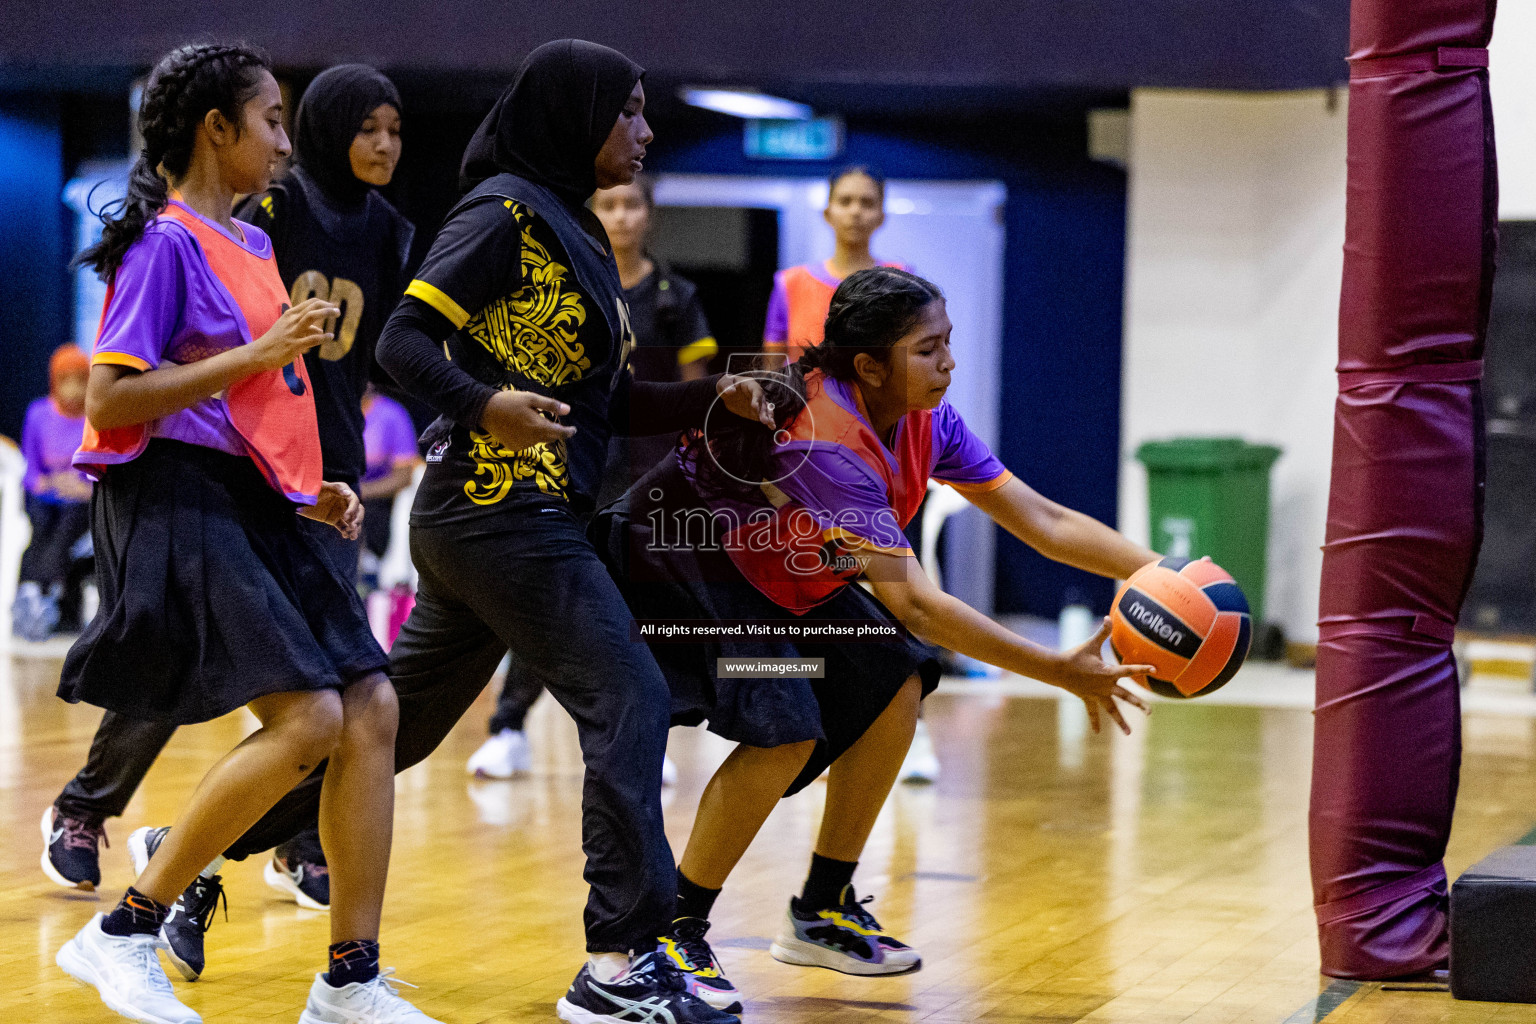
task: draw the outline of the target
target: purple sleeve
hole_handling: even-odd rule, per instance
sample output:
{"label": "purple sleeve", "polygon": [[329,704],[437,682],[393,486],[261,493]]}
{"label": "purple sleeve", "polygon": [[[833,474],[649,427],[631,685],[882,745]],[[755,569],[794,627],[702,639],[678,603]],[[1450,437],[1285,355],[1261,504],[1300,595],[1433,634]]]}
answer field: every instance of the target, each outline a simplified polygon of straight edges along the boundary
{"label": "purple sleeve", "polygon": [[936,460],[930,477],[955,486],[958,490],[987,491],[1003,485],[1012,475],[983,442],[971,432],[957,411],[946,400],[934,411],[932,420],[933,444]]}
{"label": "purple sleeve", "polygon": [[182,252],[171,232],[176,229],[152,226],[128,251],[114,278],[111,301],[106,310],[93,352],[93,362],[128,365],[141,370],[154,369],[161,361],[164,349],[175,333],[185,301],[186,285]]}
{"label": "purple sleeve", "polygon": [[23,425],[21,449],[25,462],[24,489],[31,494],[38,494],[44,469],[43,438],[43,430],[40,421],[43,410],[40,405],[48,399],[40,399],[32,403],[28,408]]}
{"label": "purple sleeve", "polygon": [[[780,490],[815,515],[827,536],[841,541],[858,540],[852,547],[865,546],[889,553],[910,554],[910,547],[887,496],[884,486],[858,458],[836,446],[822,445],[811,450],[796,470],[776,484]],[[784,458],[799,462],[800,452],[785,452]]]}
{"label": "purple sleeve", "polygon": [[787,343],[789,331],[789,319],[787,295],[782,271],[775,274],[774,285],[769,301],[763,337],[765,342]]}
{"label": "purple sleeve", "polygon": [[408,413],[401,405],[381,396],[380,401],[388,401],[384,448],[389,459],[394,462],[412,458],[418,455],[415,430]]}

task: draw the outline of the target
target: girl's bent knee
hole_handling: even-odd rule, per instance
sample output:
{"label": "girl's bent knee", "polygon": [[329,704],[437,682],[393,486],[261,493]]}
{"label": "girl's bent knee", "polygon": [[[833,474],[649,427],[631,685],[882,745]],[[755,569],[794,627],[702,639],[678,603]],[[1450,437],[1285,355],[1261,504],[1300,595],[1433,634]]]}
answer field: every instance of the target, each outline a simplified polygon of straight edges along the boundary
{"label": "girl's bent knee", "polygon": [[277,721],[269,723],[266,727],[275,731],[292,747],[305,769],[312,769],[331,754],[341,736],[344,718],[340,694],[328,690],[306,694],[304,700]]}
{"label": "girl's bent knee", "polygon": [[396,690],[383,675],[371,676],[352,684],[344,694],[343,703],[345,713],[344,732],[348,742],[361,742],[370,745],[393,745],[398,725],[399,708]]}

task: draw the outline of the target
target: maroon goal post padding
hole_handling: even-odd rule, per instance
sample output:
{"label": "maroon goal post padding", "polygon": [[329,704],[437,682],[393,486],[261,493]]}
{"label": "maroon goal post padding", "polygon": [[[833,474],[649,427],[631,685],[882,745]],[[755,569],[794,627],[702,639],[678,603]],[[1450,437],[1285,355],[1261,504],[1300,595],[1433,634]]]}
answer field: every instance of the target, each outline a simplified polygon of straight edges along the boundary
{"label": "maroon goal post padding", "polygon": [[1321,595],[1310,829],[1310,855],[1323,973],[1341,978],[1384,979],[1444,966],[1447,954],[1447,883],[1442,861],[1452,821],[1460,761],[1460,707],[1452,640],[1481,539],[1483,458],[1480,382],[1496,245],[1497,189],[1487,59],[1494,0],[1355,0],[1351,16],[1347,221],[1340,317],[1339,391]]}

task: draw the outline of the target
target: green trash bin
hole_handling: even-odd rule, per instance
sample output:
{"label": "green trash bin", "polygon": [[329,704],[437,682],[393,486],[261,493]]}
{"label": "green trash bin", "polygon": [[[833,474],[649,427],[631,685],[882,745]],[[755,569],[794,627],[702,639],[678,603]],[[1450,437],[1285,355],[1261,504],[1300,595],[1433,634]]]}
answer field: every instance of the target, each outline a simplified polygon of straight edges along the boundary
{"label": "green trash bin", "polygon": [[1265,621],[1264,610],[1269,512],[1269,473],[1281,450],[1275,446],[1251,444],[1237,438],[1193,437],[1143,443],[1135,455],[1147,468],[1151,547],[1167,555],[1194,559],[1209,556],[1231,574],[1246,594],[1256,626]]}

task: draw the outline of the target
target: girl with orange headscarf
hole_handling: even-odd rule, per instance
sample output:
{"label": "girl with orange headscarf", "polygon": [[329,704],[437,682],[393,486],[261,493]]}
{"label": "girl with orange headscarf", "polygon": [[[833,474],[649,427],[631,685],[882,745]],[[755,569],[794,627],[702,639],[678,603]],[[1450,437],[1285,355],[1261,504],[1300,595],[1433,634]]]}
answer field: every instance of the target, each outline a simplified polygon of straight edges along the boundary
{"label": "girl with orange headscarf", "polygon": [[77,345],[67,344],[57,349],[50,358],[50,394],[34,401],[27,410],[22,435],[22,450],[27,464],[24,480],[26,507],[32,525],[33,537],[21,564],[21,582],[13,612],[13,624],[16,634],[30,640],[44,640],[56,629],[79,630],[81,572],[72,575],[71,549],[89,529],[90,481],[70,464],[83,433],[85,384],[89,370],[88,358]]}

